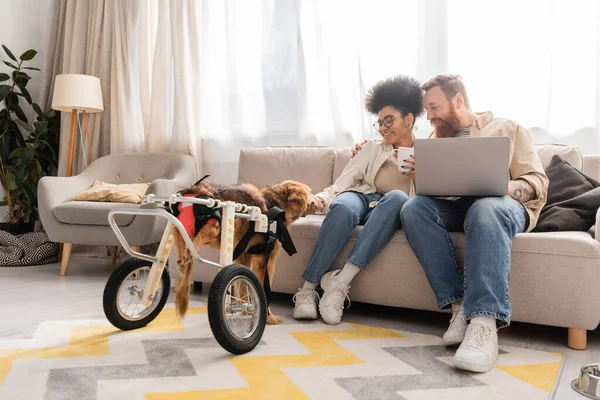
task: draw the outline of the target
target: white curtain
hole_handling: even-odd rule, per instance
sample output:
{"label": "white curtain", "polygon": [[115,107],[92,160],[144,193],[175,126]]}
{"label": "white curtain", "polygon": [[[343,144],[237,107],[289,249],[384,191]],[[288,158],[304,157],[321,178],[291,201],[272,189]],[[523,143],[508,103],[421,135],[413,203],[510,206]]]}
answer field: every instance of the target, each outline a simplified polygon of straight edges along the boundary
{"label": "white curtain", "polygon": [[[364,110],[364,96],[376,81],[398,74],[412,75],[423,81],[438,73],[459,73],[464,79],[475,111],[492,110],[497,116],[512,118],[531,130],[536,141],[579,144],[584,152],[599,152],[600,100],[600,4],[595,0],[542,0],[491,2],[480,3],[474,0],[336,0],[328,1],[306,0],[154,0],[91,0],[87,2],[60,0],[61,9],[55,35],[59,37],[60,72],[90,73],[101,77],[107,110],[92,122],[97,155],[126,151],[169,151],[193,154],[205,172],[224,182],[235,182],[239,149],[248,146],[319,144],[343,147],[377,134],[371,126],[374,118]],[[424,117],[417,121],[417,136],[426,136],[431,129]],[[67,149],[65,135],[60,150]]]}
{"label": "white curtain", "polygon": [[596,0],[542,0],[486,2],[484,7],[481,2],[472,0],[451,0],[448,7],[448,69],[463,75],[473,107],[478,110],[492,110],[497,116],[510,118],[529,128],[536,141],[577,144],[584,153],[600,153],[600,3]]}

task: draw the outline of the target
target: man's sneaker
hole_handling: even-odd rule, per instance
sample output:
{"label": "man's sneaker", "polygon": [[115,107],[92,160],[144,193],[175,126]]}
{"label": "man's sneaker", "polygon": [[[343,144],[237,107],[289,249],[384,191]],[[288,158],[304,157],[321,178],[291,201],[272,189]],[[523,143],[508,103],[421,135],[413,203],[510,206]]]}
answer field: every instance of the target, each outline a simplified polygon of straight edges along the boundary
{"label": "man's sneaker", "polygon": [[321,316],[326,323],[331,324],[338,324],[341,320],[342,317],[345,299],[346,299],[350,302],[348,295],[350,287],[342,285],[337,279],[336,277],[340,270],[329,272],[322,277],[320,285],[324,292],[319,304],[319,309]]}
{"label": "man's sneaker", "polygon": [[464,307],[462,302],[452,304],[452,308],[453,312],[449,327],[443,336],[443,341],[446,346],[450,346],[460,344],[464,339],[468,324],[464,316]]}
{"label": "man's sneaker", "polygon": [[295,305],[293,313],[293,318],[298,319],[303,319],[316,320],[318,317],[318,311],[317,309],[319,301],[319,296],[315,289],[300,288],[293,298]]}
{"label": "man's sneaker", "polygon": [[498,356],[498,338],[497,331],[484,324],[478,323],[469,324],[463,341],[456,353],[453,359],[453,363],[454,367],[474,372],[486,372],[493,368],[494,363]]}

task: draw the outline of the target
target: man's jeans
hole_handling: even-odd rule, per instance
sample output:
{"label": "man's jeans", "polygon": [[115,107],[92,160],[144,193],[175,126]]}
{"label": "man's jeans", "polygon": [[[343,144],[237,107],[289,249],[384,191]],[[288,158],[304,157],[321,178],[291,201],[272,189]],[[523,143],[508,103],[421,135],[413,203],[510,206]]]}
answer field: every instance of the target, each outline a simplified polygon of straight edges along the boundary
{"label": "man's jeans", "polygon": [[[499,328],[507,326],[510,322],[511,310],[508,285],[510,270],[512,239],[516,234],[525,230],[529,221],[524,206],[517,201],[507,197],[489,197],[476,200],[472,198],[462,198],[455,201],[445,200],[424,196],[416,196],[408,201],[403,208],[401,214],[402,223],[407,239],[423,268],[435,294],[439,308],[446,308],[451,304],[464,299],[465,316],[467,320],[477,316],[495,317]],[[465,247],[464,278],[460,273],[452,240],[448,232],[465,232]]]}
{"label": "man's jeans", "polygon": [[[302,276],[305,281],[318,284],[323,276],[331,267],[335,259],[342,249],[355,228],[359,223],[364,225],[349,256],[347,262],[352,264],[362,269],[367,266],[401,226],[400,212],[408,197],[403,191],[395,190],[383,195],[379,193],[367,194],[352,191],[340,193],[331,203],[316,239],[311,258]],[[374,201],[379,201],[375,207],[368,206]]]}

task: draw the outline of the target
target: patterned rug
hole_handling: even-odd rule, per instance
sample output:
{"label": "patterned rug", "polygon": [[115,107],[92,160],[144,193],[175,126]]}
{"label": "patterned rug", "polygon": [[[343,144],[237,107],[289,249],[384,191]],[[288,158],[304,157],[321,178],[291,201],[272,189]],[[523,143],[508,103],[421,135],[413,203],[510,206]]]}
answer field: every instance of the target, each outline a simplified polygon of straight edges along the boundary
{"label": "patterned rug", "polygon": [[454,350],[443,347],[440,337],[355,324],[327,325],[321,322],[295,323],[267,327],[261,344],[248,355],[233,357],[218,345],[211,334],[204,303],[192,302],[192,308],[183,322],[176,318],[172,305],[168,305],[154,322],[143,329],[127,332],[119,331],[104,320],[48,321],[41,323],[32,339],[0,340],[0,399],[59,399],[63,400],[100,399],[162,400],[199,399],[401,399],[412,400],[435,399],[497,399],[518,398],[531,400],[547,398],[557,376],[562,358],[560,354],[503,346],[496,368],[486,374],[471,374],[453,369],[449,365]]}

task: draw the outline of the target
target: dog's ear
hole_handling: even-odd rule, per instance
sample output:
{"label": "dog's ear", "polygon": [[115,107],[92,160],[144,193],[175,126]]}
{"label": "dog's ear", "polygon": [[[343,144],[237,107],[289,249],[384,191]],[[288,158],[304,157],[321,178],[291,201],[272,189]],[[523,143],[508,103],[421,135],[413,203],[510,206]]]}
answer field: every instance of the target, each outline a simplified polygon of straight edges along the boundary
{"label": "dog's ear", "polygon": [[305,202],[307,199],[309,194],[303,184],[301,184],[298,182],[286,180],[281,183],[284,190],[284,195],[288,201],[294,201],[298,202],[300,201]]}

